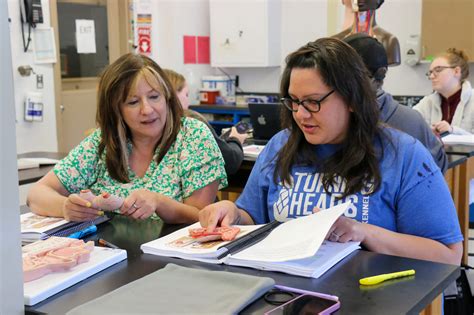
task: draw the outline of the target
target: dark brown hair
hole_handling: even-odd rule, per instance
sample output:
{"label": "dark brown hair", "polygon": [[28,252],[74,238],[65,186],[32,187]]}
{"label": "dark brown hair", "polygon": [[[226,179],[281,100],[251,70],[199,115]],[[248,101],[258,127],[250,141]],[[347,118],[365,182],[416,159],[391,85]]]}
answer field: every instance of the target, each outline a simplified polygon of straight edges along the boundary
{"label": "dark brown hair", "polygon": [[105,153],[105,158],[107,169],[111,177],[120,182],[129,182],[128,171],[128,158],[127,141],[132,140],[132,135],[121,114],[121,107],[135,88],[139,79],[144,78],[149,85],[161,93],[165,98],[168,110],[163,133],[157,144],[160,148],[156,162],[159,164],[175,140],[181,126],[181,118],[183,114],[183,110],[172,86],[161,68],[151,59],[142,55],[129,53],[122,56],[104,70],[99,81],[96,120],[102,135],[99,147],[99,156]]}
{"label": "dark brown hair", "polygon": [[[348,135],[342,144],[342,149],[330,157],[325,159],[316,156],[313,145],[306,141],[304,135],[293,118],[292,112],[288,110],[282,110],[281,114],[283,127],[289,129],[290,133],[288,141],[277,154],[276,166],[273,178],[276,184],[278,176],[286,184],[291,184],[291,167],[297,164],[317,166],[323,175],[323,184],[326,191],[331,191],[330,186],[335,185],[338,175],[347,181],[343,197],[363,190],[371,193],[376,191],[380,186],[381,178],[378,158],[383,151],[377,153],[374,147],[374,139],[381,140],[382,132],[378,124],[379,111],[377,106],[375,93],[371,87],[368,71],[359,55],[347,44],[335,38],[321,38],[302,47],[289,55],[286,59],[286,66],[282,75],[280,91],[282,97],[289,97],[288,92],[292,69],[314,69],[322,78],[325,84],[341,96],[347,106],[351,109]],[[367,190],[369,183],[371,187]]]}

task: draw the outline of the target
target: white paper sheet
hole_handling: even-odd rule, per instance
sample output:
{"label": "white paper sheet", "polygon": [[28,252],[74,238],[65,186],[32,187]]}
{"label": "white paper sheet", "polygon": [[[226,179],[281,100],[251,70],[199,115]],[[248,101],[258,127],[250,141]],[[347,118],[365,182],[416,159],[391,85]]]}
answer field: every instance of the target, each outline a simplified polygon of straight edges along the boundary
{"label": "white paper sheet", "polygon": [[94,20],[81,20],[79,19],[75,21],[76,23],[76,35],[77,53],[96,53],[95,27]]}
{"label": "white paper sheet", "polygon": [[36,64],[51,63],[56,63],[56,49],[55,45],[53,28],[49,27],[50,28],[41,27],[43,28],[38,28],[33,32],[34,40],[34,60]]}
{"label": "white paper sheet", "polygon": [[465,145],[474,145],[474,135],[457,135],[451,134],[442,138],[442,142],[445,144],[454,145],[458,144]]}
{"label": "white paper sheet", "polygon": [[351,203],[347,202],[308,216],[301,217],[288,221],[274,229],[264,240],[232,256],[237,257],[242,260],[249,260],[274,262],[300,259],[312,256],[317,252],[330,228],[340,215],[341,216]]}

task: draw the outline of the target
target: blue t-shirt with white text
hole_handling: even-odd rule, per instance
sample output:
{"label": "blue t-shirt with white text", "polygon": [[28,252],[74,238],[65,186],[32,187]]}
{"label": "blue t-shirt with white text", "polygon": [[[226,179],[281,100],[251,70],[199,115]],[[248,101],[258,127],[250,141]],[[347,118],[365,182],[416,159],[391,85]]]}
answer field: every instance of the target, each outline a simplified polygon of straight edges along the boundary
{"label": "blue t-shirt with white text", "polygon": [[[279,180],[277,186],[272,179],[276,164],[275,157],[288,138],[288,130],[283,130],[271,139],[259,156],[253,168],[244,190],[236,203],[238,207],[248,212],[257,225],[274,220],[283,221],[312,213],[314,207],[325,209],[350,200],[352,204],[343,215],[356,220],[378,226],[393,231],[432,239],[447,245],[463,241],[454,204],[444,178],[429,152],[416,140],[410,136],[391,128],[384,128],[384,132],[390,139],[382,137],[384,153],[379,165],[382,179],[380,188],[374,193],[369,195],[364,191],[339,199],[344,190],[345,181],[339,178],[329,191],[325,191],[322,182],[323,175],[312,166],[293,166],[291,170],[292,185],[284,186]],[[320,157],[329,156],[339,149],[340,145],[315,145],[314,150]]]}

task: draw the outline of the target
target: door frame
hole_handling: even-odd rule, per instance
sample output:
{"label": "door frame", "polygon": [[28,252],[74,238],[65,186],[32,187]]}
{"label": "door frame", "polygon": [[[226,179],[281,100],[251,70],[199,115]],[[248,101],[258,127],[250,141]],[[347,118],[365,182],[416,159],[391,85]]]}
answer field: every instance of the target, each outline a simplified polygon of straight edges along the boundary
{"label": "door frame", "polygon": [[[129,8],[132,4],[132,0],[50,0],[50,12],[51,26],[54,31],[54,37],[56,49],[56,55],[60,57],[57,5],[58,1],[62,2],[79,3],[89,3],[94,4],[107,3],[107,9],[108,31],[109,45],[109,63],[114,61],[124,54],[133,51],[133,41],[129,41],[129,38],[133,38],[132,29],[130,21],[131,17]],[[61,94],[63,86],[61,75],[61,66],[59,61],[53,65],[56,124],[58,152],[63,152],[66,146],[65,139],[63,132],[62,113],[61,109],[62,105]],[[77,84],[77,86],[84,84],[90,84],[98,78],[93,77],[87,78],[68,79],[68,84]]]}

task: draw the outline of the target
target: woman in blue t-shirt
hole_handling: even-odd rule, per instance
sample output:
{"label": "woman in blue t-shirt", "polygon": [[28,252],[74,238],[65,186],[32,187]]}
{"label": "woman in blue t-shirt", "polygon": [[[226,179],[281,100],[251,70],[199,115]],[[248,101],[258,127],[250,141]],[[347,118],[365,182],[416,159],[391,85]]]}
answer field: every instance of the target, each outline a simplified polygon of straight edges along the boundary
{"label": "woman in blue t-shirt", "polygon": [[205,207],[199,214],[201,224],[211,229],[218,225],[245,224],[258,224],[276,220],[283,221],[298,217],[348,201],[353,203],[329,230],[328,237],[331,241],[360,241],[367,249],[380,253],[455,264],[459,264],[462,256],[462,237],[453,202],[443,177],[428,151],[415,139],[403,133],[380,124],[375,94],[371,88],[368,72],[359,56],[351,47],[337,39],[322,38],[308,44],[288,56],[282,78],[280,90],[282,97],[282,123],[286,129],[275,135],[267,145],[257,160],[243,192],[235,204],[229,201],[223,201]]}

